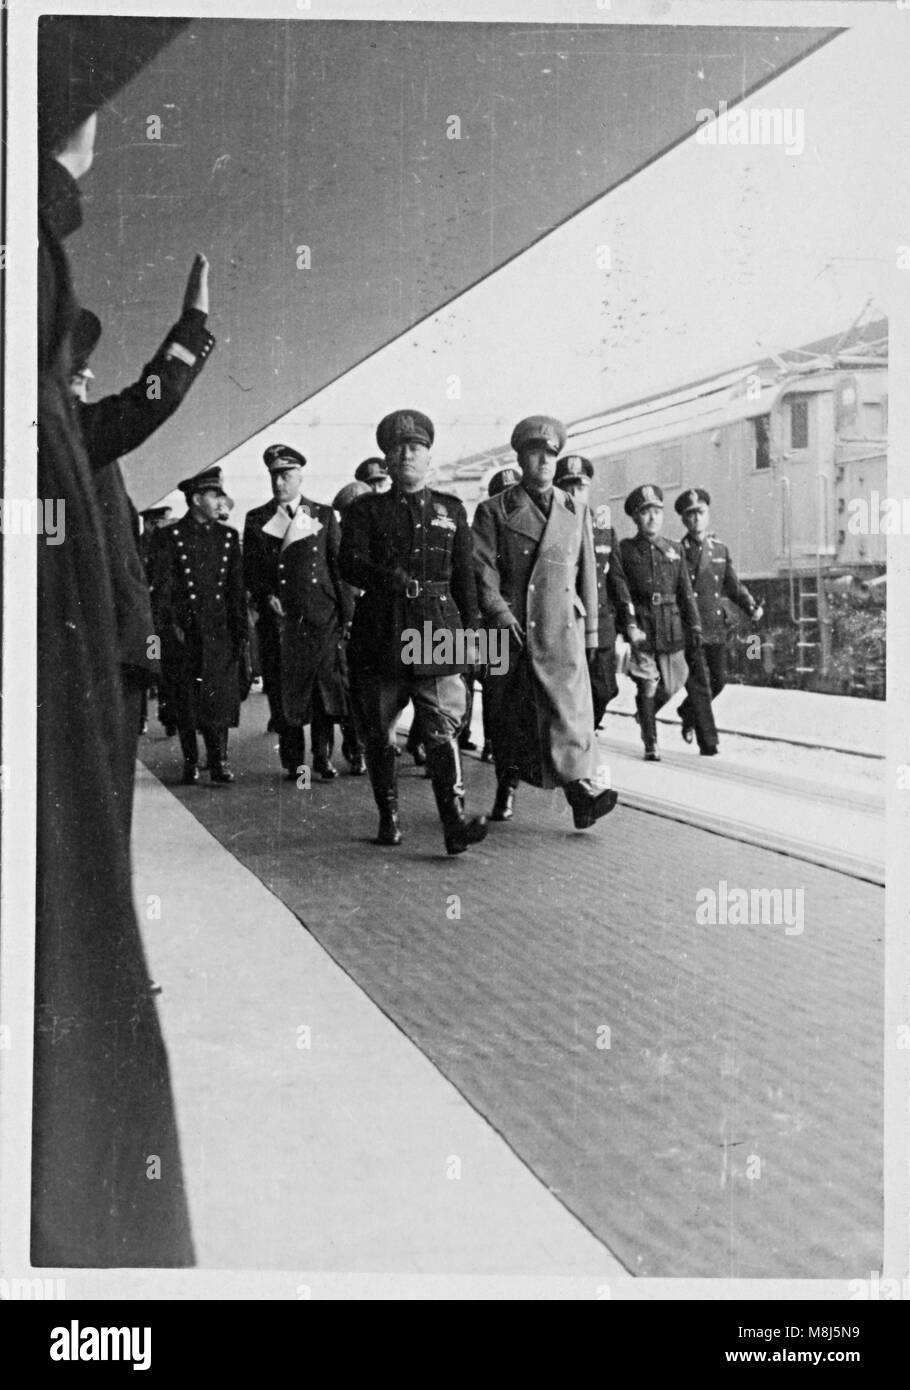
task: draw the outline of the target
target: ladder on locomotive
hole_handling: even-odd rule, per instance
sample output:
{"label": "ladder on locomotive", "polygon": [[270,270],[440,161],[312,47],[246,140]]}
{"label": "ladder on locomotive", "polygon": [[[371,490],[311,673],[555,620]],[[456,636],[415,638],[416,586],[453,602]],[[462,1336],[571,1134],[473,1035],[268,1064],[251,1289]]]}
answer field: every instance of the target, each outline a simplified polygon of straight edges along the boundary
{"label": "ladder on locomotive", "polygon": [[819,673],[821,642],[821,619],[819,611],[819,580],[817,574],[810,578],[800,576],[797,580],[797,659],[796,672],[803,676],[813,676]]}

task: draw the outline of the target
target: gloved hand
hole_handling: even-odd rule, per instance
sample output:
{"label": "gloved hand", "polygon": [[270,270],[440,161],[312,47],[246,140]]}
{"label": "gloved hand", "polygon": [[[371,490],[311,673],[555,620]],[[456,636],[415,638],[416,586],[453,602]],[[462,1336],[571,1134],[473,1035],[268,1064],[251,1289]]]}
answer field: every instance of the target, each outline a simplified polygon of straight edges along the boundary
{"label": "gloved hand", "polygon": [[198,252],[193,261],[187,282],[183,302],[183,311],[194,309],[206,315],[209,313],[209,296],[208,285],[209,263],[205,255]]}

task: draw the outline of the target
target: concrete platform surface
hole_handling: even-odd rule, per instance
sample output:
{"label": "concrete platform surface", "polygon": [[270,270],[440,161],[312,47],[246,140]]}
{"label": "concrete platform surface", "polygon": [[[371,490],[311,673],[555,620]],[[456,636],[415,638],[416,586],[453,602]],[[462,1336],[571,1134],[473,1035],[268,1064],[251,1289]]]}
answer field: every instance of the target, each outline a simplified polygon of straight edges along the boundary
{"label": "concrete platform surface", "polygon": [[[570,1211],[634,1274],[653,1278],[855,1277],[881,1260],[881,1056],[883,893],[879,887],[793,857],[623,805],[586,835],[575,833],[562,796],[521,787],[516,818],[461,858],[445,856],[430,785],[405,756],[400,763],[404,845],[388,851],[371,844],[377,817],[366,779],[346,775],[300,787],[282,779],[263,696],[252,695],[231,741],[235,786],[181,788],[177,745],[155,734],[142,742],[141,757],[220,844],[261,880]],[[236,1121],[271,1136],[261,1166],[267,1190],[293,1186],[293,1165],[305,1168],[306,1146],[296,1148],[300,1099],[289,1089],[290,1119],[277,1123],[274,1096],[255,1093],[276,1050],[273,1015],[281,1017],[280,1038],[315,1019],[324,1034],[318,991],[292,1010],[266,934],[226,897],[222,948],[216,904],[203,896],[217,878],[200,854],[197,899],[214,924],[198,923],[193,969],[219,970],[217,995],[205,1009],[211,1057],[192,1058],[190,1085],[227,1115],[206,1144],[229,1148]],[[726,889],[798,899],[798,923],[774,925],[757,905],[746,922],[726,912]],[[379,1047],[368,1061],[407,1135],[417,1114]],[[472,758],[465,763],[469,809],[488,809],[493,793],[493,771]],[[191,980],[168,1024],[180,1029],[182,1011],[201,1004]],[[238,1182],[238,1210],[255,1197],[257,1178],[246,1169]],[[724,779],[697,755],[689,775],[710,786]],[[279,958],[295,969],[297,950],[278,943]],[[389,1187],[391,1232],[401,1186]],[[167,874],[168,846],[158,843],[159,874]],[[346,1169],[338,1169],[338,1188],[351,1187]],[[460,1151],[445,1139],[443,1161]],[[276,1076],[291,1065],[277,1052]]]}
{"label": "concrete platform surface", "polygon": [[135,894],[152,976],[164,989],[157,1002],[169,1052],[198,1263],[204,1267],[303,1269],[345,1272],[623,1276],[624,1268],[544,1186],[420,1051],[325,952],[288,909],[140,765],[135,808]]}

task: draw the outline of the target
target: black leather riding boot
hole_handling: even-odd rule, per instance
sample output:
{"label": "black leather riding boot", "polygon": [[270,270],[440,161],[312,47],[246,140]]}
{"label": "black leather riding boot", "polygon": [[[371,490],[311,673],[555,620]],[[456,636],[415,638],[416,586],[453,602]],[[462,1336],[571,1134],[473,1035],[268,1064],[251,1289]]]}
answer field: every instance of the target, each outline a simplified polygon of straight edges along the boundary
{"label": "black leather riding boot", "polygon": [[655,700],[653,696],[644,695],[639,685],[636,692],[636,703],[644,748],[644,760],[659,761],[660,757],[657,747],[657,730]]}
{"label": "black leather riding boot", "polygon": [[402,837],[398,817],[397,771],[396,750],[385,740],[368,739],[366,745],[366,761],[375,800],[380,813],[380,824],[374,843],[393,847],[401,843]]}
{"label": "black leather riding boot", "polygon": [[487,822],[484,816],[466,818],[464,814],[464,791],[457,738],[452,738],[445,743],[430,744],[427,748],[427,761],[439,813],[443,826],[446,851],[450,854],[461,854],[472,844],[482,841],[487,833]]}

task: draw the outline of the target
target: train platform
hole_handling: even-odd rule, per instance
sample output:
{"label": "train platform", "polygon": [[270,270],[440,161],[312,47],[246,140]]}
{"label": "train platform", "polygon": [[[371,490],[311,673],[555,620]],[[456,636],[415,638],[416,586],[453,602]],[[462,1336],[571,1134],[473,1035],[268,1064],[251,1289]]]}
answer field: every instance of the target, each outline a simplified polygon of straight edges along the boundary
{"label": "train platform", "polygon": [[[716,702],[715,717],[719,733],[862,756],[882,758],[885,753],[885,701],[741,684],[728,684]],[[619,696],[610,706],[610,713],[635,718],[634,689],[630,680],[621,679]],[[675,712],[683,696],[679,694],[658,716],[659,723],[679,726],[679,718]]]}
{"label": "train platform", "polygon": [[[134,840],[137,899],[171,1062],[200,1265],[214,1268],[303,1269],[329,1272],[591,1277],[851,1278],[881,1264],[881,1033],[883,890],[847,863],[832,865],[737,836],[633,803],[627,768],[701,785],[718,803],[733,778],[683,745],[658,766],[610,752],[621,805],[592,831],[577,834],[561,796],[521,787],[516,817],[462,857],[445,856],[429,783],[405,755],[400,763],[404,845],[390,850],[372,845],[376,814],[366,779],[343,774],[331,783],[282,781],[263,696],[251,694],[232,742],[235,785],[181,787],[179,750],[156,729],[142,742]],[[728,907],[734,892],[780,894],[788,916],[739,918]],[[475,756],[465,759],[469,809],[489,809],[493,772]],[[777,753],[781,800],[794,812],[790,747]],[[873,798],[875,763],[857,755],[847,775]],[[607,716],[609,741],[638,737],[633,721]],[[146,902],[161,898],[161,917],[147,919]]]}

